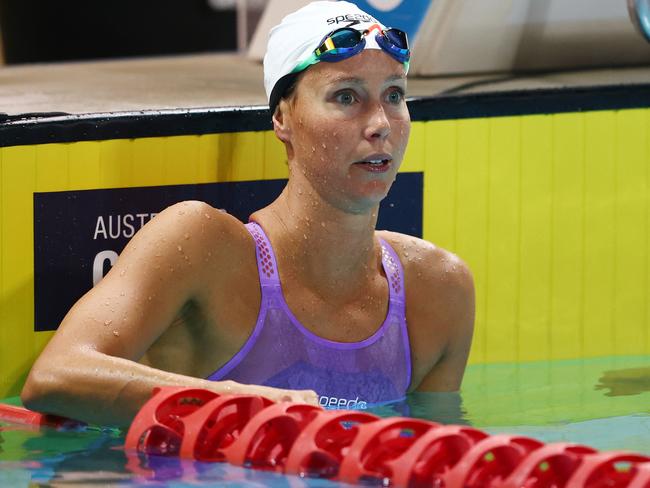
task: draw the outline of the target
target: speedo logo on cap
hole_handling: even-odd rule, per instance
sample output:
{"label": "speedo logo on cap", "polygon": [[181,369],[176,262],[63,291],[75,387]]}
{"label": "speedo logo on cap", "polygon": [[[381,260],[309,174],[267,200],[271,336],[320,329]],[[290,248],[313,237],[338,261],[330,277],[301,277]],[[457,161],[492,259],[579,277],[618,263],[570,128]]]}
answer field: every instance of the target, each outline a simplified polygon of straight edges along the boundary
{"label": "speedo logo on cap", "polygon": [[342,22],[353,22],[349,25],[353,25],[364,22],[371,23],[377,23],[377,20],[371,16],[366,14],[347,14],[345,15],[337,16],[333,18],[327,19],[327,24],[330,25],[334,24],[338,24]]}

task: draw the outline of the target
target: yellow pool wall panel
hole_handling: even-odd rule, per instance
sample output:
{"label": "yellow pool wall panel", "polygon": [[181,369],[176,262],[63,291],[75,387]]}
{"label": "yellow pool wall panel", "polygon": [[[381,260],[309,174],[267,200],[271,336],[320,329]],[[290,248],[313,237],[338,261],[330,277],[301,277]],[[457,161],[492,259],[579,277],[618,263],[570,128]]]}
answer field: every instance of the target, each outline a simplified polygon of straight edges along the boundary
{"label": "yellow pool wall panel", "polygon": [[650,133],[650,111],[646,109],[427,122],[424,237],[459,254],[473,269],[477,294],[477,321],[471,357],[472,363],[546,360],[615,355],[648,354],[650,347],[648,335],[648,176]]}
{"label": "yellow pool wall panel", "polygon": [[[650,109],[626,110],[414,122],[402,172],[424,172],[423,237],[460,255],[472,269],[476,285],[477,320],[470,363],[516,362],[621,355],[642,355],[650,353],[650,324],[648,174],[650,159]],[[287,178],[285,150],[270,131],[63,143],[0,148],[0,397],[16,395],[31,364],[52,333],[34,331],[33,192],[114,188]]]}

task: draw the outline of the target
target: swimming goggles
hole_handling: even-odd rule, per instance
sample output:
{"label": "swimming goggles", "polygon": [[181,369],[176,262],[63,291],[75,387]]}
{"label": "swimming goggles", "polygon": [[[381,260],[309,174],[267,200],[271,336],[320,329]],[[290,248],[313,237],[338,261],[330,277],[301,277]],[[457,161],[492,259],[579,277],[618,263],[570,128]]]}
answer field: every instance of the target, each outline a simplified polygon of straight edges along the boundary
{"label": "swimming goggles", "polygon": [[363,50],[366,44],[365,37],[375,30],[378,31],[375,37],[377,44],[386,52],[398,61],[404,64],[407,71],[410,57],[407,34],[401,30],[393,28],[381,29],[377,23],[369,29],[361,31],[348,27],[337,29],[325,36],[319,45],[314,51],[311,56],[299,64],[293,69],[292,73],[297,73],[304,70],[308,67],[321,61],[336,62],[353,56]]}

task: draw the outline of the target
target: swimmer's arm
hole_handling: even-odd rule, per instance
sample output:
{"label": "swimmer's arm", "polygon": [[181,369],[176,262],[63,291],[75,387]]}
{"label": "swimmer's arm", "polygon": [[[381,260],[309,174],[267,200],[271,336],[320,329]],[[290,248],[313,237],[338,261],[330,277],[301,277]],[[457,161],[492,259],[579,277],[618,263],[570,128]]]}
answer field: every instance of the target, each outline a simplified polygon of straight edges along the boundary
{"label": "swimmer's arm", "polygon": [[[416,391],[429,392],[459,392],[465,370],[470,349],[472,336],[470,323],[459,324],[458,330],[458,336],[451,338],[441,358],[431,370],[425,376],[416,389]],[[462,334],[463,330],[467,331]]]}
{"label": "swimmer's arm", "polygon": [[[435,271],[423,288],[430,291],[428,299],[422,301],[422,316],[426,318],[422,328],[427,330],[421,336],[420,343],[425,345],[417,351],[421,358],[427,355],[429,350],[434,350],[444,343],[441,352],[429,355],[436,358],[424,372],[415,390],[426,392],[454,392],[459,390],[465,370],[473,336],[475,308],[475,298],[473,278],[466,264],[452,254],[442,251],[445,255],[441,267]],[[427,364],[427,361],[423,359],[422,363]]]}
{"label": "swimmer's arm", "polygon": [[[275,401],[288,400],[317,404],[317,398],[310,391],[287,391],[255,385],[244,385],[231,381],[221,381],[215,382],[168,372],[145,366],[130,360],[112,356],[95,351],[74,351],[73,354],[55,354],[44,360],[43,367],[49,370],[33,369],[21,396],[25,405],[32,410],[61,415],[95,425],[128,426],[138,411],[151,396],[153,388],[157,386],[176,386],[202,388],[222,394],[234,393],[262,395]],[[57,367],[52,367],[52,361],[65,361]]]}
{"label": "swimmer's arm", "polygon": [[[33,367],[21,395],[24,404],[30,409],[62,415],[95,424],[126,425],[150,396],[153,388],[160,385],[201,387],[221,392],[259,392],[276,400],[285,396],[317,402],[315,394],[243,386],[230,382],[213,382],[159,370],[137,363],[154,341],[169,327],[178,312],[189,301],[201,301],[204,290],[220,276],[219,272],[237,253],[237,232],[246,231],[229,223],[230,216],[226,216],[206,205],[197,202],[173,206],[160,214],[136,234],[106,277],[74,305]],[[220,249],[205,256],[205,249]],[[211,247],[205,247],[205,239],[211,243]]]}

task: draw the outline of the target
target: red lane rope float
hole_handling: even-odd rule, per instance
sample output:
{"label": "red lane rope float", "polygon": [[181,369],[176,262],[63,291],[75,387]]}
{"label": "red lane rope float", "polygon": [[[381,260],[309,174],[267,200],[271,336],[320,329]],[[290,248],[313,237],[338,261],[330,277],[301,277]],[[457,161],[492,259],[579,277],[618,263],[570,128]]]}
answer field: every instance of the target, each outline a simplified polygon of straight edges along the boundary
{"label": "red lane rope float", "polygon": [[[650,461],[649,457],[638,454],[617,452],[603,452],[590,455],[583,458],[581,463],[568,480],[567,485],[571,486],[593,488],[627,488],[636,474],[634,467],[638,464]],[[647,482],[645,486],[650,486]]]}
{"label": "red lane rope float", "polygon": [[584,455],[596,453],[596,450],[586,446],[568,443],[553,443],[544,446],[530,453],[512,472],[502,484],[502,488],[533,488],[551,486],[565,486],[569,478],[580,463]]}
{"label": "red lane rope float", "polygon": [[153,389],[153,396],[141,409],[136,416],[129,429],[126,439],[126,446],[148,454],[165,455],[178,455],[185,432],[183,418],[196,411],[211,400],[219,396],[215,393],[204,389],[173,387],[162,387]]}
{"label": "red lane rope float", "polygon": [[347,483],[383,484],[384,480],[392,479],[393,471],[388,463],[401,455],[420,437],[429,430],[441,426],[436,423],[418,419],[394,417],[379,419],[374,422],[359,425],[356,437],[350,447],[341,465],[338,479]]}
{"label": "red lane rope float", "polygon": [[357,436],[359,427],[364,424],[377,421],[379,417],[375,415],[358,411],[343,411],[321,411],[302,431],[293,444],[285,463],[285,473],[311,477],[328,478],[334,478],[338,476],[341,463],[349,451],[350,446]]}
{"label": "red lane rope float", "polygon": [[195,459],[199,461],[212,462],[227,461],[223,449],[228,447],[237,439],[252,417],[274,403],[267,399],[251,395],[242,395],[240,396],[224,396],[215,398],[193,413],[182,419],[185,429],[185,434],[182,441],[180,452],[180,457]]}
{"label": "red lane rope float", "polygon": [[387,467],[392,469],[393,475],[390,480],[396,486],[411,487],[442,486],[442,480],[444,476],[463,456],[474,444],[488,437],[486,433],[470,427],[455,425],[448,425],[431,429],[418,438],[404,453],[386,463]]}
{"label": "red lane rope float", "polygon": [[466,452],[455,466],[443,476],[444,486],[448,488],[477,488],[500,487],[504,480],[525,458],[530,453],[544,445],[540,442],[527,437],[504,435],[496,435],[485,438],[474,445]]}
{"label": "red lane rope float", "polygon": [[312,405],[296,403],[283,402],[274,404],[261,411],[250,420],[236,440],[229,446],[222,449],[227,462],[235,465],[280,472],[284,472],[285,461],[294,442],[300,433],[322,409]]}

